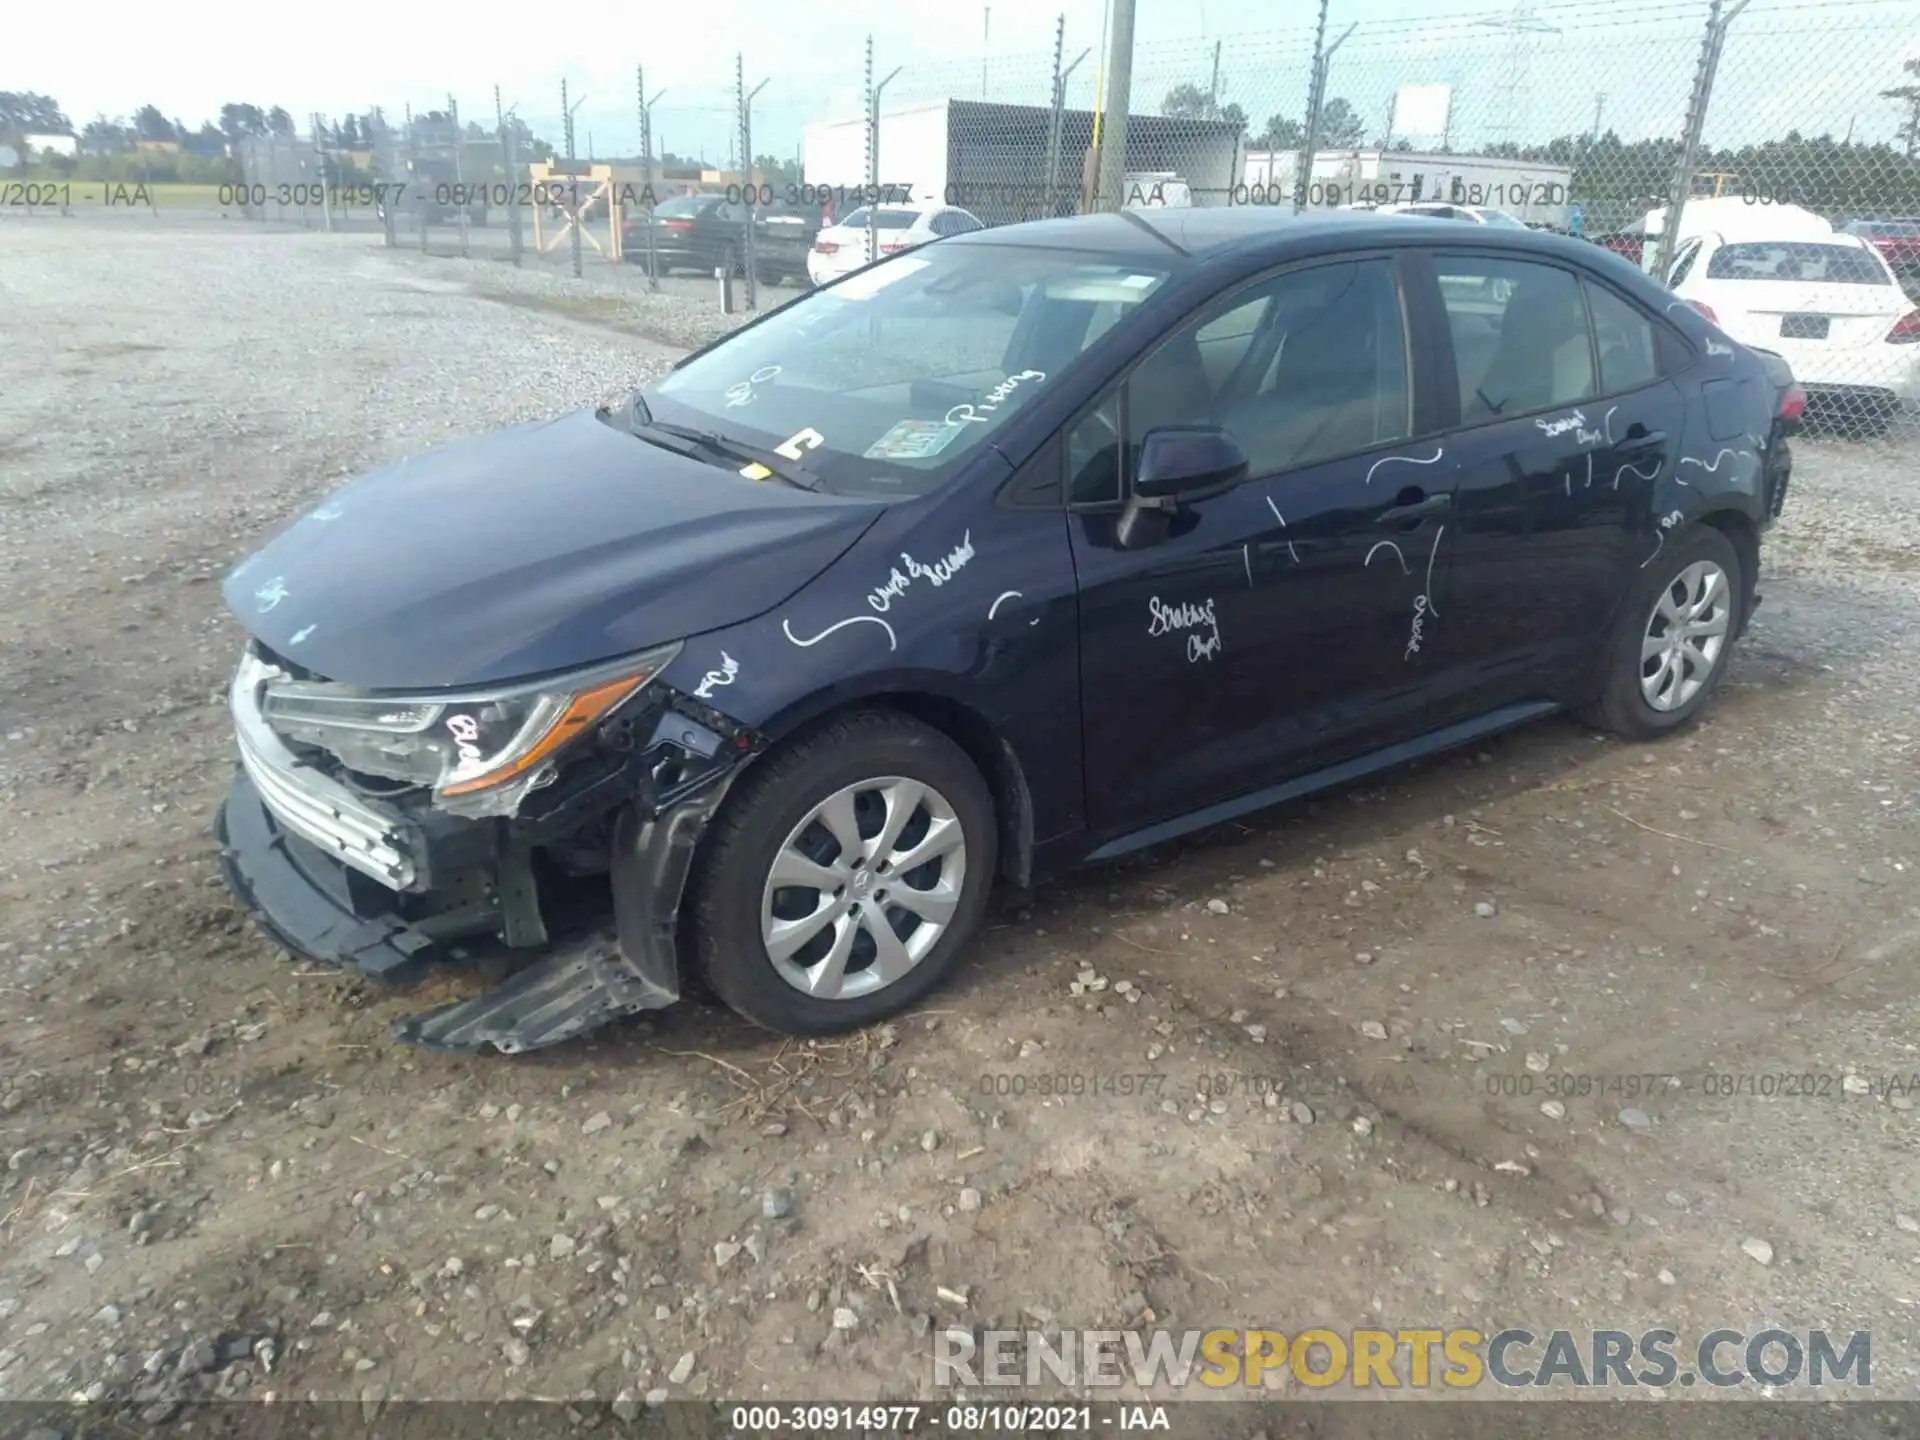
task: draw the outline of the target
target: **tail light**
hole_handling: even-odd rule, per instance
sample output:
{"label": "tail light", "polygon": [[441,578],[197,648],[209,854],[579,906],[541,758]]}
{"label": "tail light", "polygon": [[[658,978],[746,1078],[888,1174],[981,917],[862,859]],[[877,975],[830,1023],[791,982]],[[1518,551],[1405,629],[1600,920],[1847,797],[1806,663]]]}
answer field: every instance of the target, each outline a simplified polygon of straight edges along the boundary
{"label": "tail light", "polygon": [[664,228],[671,231],[682,232],[691,230],[693,226],[691,221],[682,219],[670,219],[663,222]]}
{"label": "tail light", "polygon": [[1683,303],[1701,315],[1711,323],[1718,324],[1716,312],[1704,302],[1696,300],[1688,300]]}
{"label": "tail light", "polygon": [[818,239],[812,247],[813,253],[828,256],[836,254],[839,247],[835,242]]}
{"label": "tail light", "polygon": [[896,242],[883,243],[879,248],[882,255],[894,254],[911,248],[911,242],[900,241]]}
{"label": "tail light", "polygon": [[1803,418],[1806,407],[1807,399],[1804,389],[1799,384],[1792,384],[1784,392],[1780,401],[1779,419],[1789,422],[1798,422]]}
{"label": "tail light", "polygon": [[1890,343],[1914,343],[1920,340],[1920,309],[1910,311],[1898,321],[1885,338]]}

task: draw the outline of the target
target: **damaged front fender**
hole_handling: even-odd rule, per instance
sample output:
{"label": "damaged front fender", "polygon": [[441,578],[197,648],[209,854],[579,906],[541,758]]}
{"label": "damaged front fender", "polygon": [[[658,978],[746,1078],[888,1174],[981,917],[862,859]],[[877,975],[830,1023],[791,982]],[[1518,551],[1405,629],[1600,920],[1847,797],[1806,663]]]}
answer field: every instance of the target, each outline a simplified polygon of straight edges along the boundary
{"label": "damaged front fender", "polygon": [[511,1054],[552,1046],[626,1015],[668,1007],[682,995],[677,951],[679,912],[702,835],[741,772],[764,747],[763,738],[693,698],[663,690],[660,703],[627,720],[630,734],[649,733],[627,770],[642,775],[639,792],[618,808],[612,830],[610,877],[614,905],[613,928],[560,946],[495,988],[475,998],[439,1007],[399,1022],[394,1033],[398,1040],[437,1050],[470,1051],[489,1047]]}

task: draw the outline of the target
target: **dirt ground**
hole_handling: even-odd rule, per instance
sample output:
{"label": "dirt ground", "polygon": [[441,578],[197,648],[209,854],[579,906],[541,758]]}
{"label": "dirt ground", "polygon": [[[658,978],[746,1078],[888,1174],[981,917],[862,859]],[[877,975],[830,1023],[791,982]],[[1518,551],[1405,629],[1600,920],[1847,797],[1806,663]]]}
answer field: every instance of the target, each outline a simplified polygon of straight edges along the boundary
{"label": "dirt ground", "polygon": [[694,1005],[523,1060],[421,1054],[389,1042],[389,1022],[461,986],[394,996],[289,962],[233,908],[207,830],[233,765],[222,690],[240,642],[215,583],[257,538],[361,466],[455,435],[591,402],[660,370],[684,319],[487,265],[382,253],[366,238],[181,225],[127,244],[124,228],[44,218],[0,223],[0,1187],[0,1398],[339,1397],[930,1398],[930,1328],[1421,1326],[1871,1330],[1873,1397],[1914,1398],[1920,1235],[1920,1051],[1916,1047],[1920,552],[1914,447],[1803,439],[1786,520],[1769,539],[1755,628],[1706,723],[1667,744],[1628,747],[1559,721],[1024,897],[1006,896],[957,984],[896,1024],[829,1044],[786,1042]]}

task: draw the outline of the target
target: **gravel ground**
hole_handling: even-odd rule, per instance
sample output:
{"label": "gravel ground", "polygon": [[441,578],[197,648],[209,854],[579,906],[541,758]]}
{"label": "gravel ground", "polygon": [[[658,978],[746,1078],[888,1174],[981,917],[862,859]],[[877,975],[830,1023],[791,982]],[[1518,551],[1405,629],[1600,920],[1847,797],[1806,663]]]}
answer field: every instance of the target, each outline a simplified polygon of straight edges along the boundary
{"label": "gravel ground", "polygon": [[1804,440],[1788,516],[1769,542],[1756,627],[1707,723],[1668,744],[1628,748],[1561,721],[1001,904],[971,966],[921,1013],[836,1043],[782,1043],[696,1005],[523,1061],[421,1055],[387,1043],[389,1021],[462,985],[455,976],[400,998],[292,965],[236,914],[217,877],[207,824],[232,767],[220,695],[238,644],[214,581],[255,539],[357,469],[448,437],[595,402],[650,376],[724,324],[701,299],[381,250],[366,238],[180,225],[146,230],[44,218],[5,227],[0,364],[0,1384],[0,1398],[135,1397],[159,1419],[183,1396],[915,1397],[931,1394],[927,1331],[950,1325],[1479,1326],[1872,1330],[1874,1397],[1912,1398],[1920,1259],[1915,764],[1920,738],[1914,450]]}

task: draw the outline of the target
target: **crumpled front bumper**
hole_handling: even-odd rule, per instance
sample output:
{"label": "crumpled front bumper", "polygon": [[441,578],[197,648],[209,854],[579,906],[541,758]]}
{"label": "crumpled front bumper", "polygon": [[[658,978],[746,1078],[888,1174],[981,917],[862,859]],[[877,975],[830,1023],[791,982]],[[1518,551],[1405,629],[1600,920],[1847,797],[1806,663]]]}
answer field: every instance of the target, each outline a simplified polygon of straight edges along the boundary
{"label": "crumpled front bumper", "polygon": [[621,1016],[670,1005],[678,999],[677,914],[700,836],[745,761],[758,751],[757,738],[735,731],[711,710],[712,728],[670,708],[649,707],[650,740],[635,744],[628,762],[542,815],[500,820],[453,821],[443,829],[407,831],[410,858],[433,885],[460,883],[466,900],[456,904],[449,894],[391,889],[299,833],[312,828],[305,813],[269,802],[247,766],[240,767],[215,822],[221,869],[228,885],[275,941],[298,956],[393,984],[414,984],[439,963],[471,959],[504,929],[495,883],[475,887],[476,857],[503,853],[566,835],[584,821],[615,807],[610,864],[614,924],[602,931],[545,948],[493,990],[406,1018],[395,1026],[396,1039],[433,1049],[517,1053],[562,1042]]}

